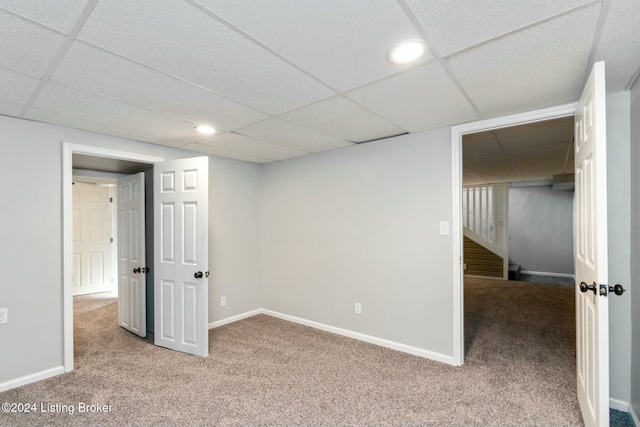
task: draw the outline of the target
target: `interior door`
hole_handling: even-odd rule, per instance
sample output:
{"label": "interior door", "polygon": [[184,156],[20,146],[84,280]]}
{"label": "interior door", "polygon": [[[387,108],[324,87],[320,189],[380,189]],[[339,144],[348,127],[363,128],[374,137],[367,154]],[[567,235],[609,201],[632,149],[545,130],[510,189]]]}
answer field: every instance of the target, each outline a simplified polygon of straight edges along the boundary
{"label": "interior door", "polygon": [[73,296],[113,290],[112,271],[111,220],[110,191],[108,187],[100,186],[93,183],[78,182],[74,182],[72,193],[73,197]]}
{"label": "interior door", "polygon": [[117,208],[118,246],[118,297],[119,325],[124,328],[144,338],[147,332],[146,319],[146,289],[145,276],[146,272],[145,249],[145,199],[144,172],[117,179],[117,196],[118,204]]}
{"label": "interior door", "polygon": [[577,366],[578,398],[585,426],[609,426],[609,411],[608,308],[607,289],[608,277],[606,161],[606,101],[604,61],[595,64],[578,104],[575,121],[576,177],[576,282]]}
{"label": "interior door", "polygon": [[208,356],[208,186],[208,157],[200,157],[163,162],[154,164],[154,304],[155,344],[172,349],[201,356]]}

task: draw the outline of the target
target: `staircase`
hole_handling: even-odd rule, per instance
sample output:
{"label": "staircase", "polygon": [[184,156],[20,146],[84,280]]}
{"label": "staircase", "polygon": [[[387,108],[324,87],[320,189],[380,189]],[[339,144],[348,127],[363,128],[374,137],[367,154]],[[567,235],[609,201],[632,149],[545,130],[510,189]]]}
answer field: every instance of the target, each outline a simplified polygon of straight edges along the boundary
{"label": "staircase", "polygon": [[464,186],[462,195],[464,247],[464,262],[465,274],[474,276],[495,277],[507,279],[509,275],[508,252],[507,219],[508,184]]}

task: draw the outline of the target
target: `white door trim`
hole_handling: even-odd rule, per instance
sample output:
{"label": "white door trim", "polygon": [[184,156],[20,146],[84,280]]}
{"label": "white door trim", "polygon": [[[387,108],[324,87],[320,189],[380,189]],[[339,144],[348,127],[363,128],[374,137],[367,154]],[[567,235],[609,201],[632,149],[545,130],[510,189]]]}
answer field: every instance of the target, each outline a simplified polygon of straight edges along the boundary
{"label": "white door trim", "polygon": [[523,113],[473,122],[451,127],[452,189],[452,208],[453,270],[453,357],[454,365],[461,366],[464,362],[464,328],[462,252],[462,211],[461,207],[462,195],[462,136],[466,134],[505,127],[563,117],[575,114],[577,102],[565,105]]}
{"label": "white door trim", "polygon": [[67,142],[62,142],[62,205],[63,213],[62,217],[63,251],[62,279],[63,285],[62,293],[63,297],[63,332],[64,372],[71,372],[74,366],[73,349],[73,295],[72,282],[73,264],[72,259],[73,237],[72,208],[72,157],[73,153],[140,162],[153,164],[164,160],[164,158],[129,152]]}

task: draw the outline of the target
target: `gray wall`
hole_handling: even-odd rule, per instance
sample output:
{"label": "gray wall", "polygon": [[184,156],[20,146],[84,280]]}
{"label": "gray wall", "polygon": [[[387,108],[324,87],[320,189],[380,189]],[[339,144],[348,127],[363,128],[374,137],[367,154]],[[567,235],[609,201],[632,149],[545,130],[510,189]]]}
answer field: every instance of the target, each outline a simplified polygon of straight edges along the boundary
{"label": "gray wall", "polygon": [[[263,172],[261,225],[262,247],[262,287],[264,308],[285,314],[393,341],[449,356],[453,353],[452,324],[452,237],[439,235],[439,221],[451,221],[451,165],[450,130],[446,128],[418,134],[408,135],[267,165]],[[354,314],[354,302],[362,303],[362,315]]]}
{"label": "gray wall", "polygon": [[[608,214],[609,284],[621,283],[628,290],[631,276],[630,253],[630,234],[631,230],[630,217],[630,129],[629,92],[621,92],[607,96],[607,164]],[[624,402],[630,401],[631,327],[630,297],[628,292],[622,296],[610,295],[609,298],[610,398]]]}
{"label": "gray wall", "polygon": [[640,417],[640,280],[640,158],[640,85],[637,81],[631,93],[631,140],[631,204],[631,279],[629,283],[629,291],[626,295],[630,298],[631,314],[631,373],[630,377],[631,387],[631,404],[636,415]]}
{"label": "gray wall", "polygon": [[509,189],[508,208],[509,259],[511,263],[520,264],[522,269],[527,271],[568,274],[574,274],[573,227],[573,191],[555,191],[549,186],[513,187]]}
{"label": "gray wall", "polygon": [[[0,116],[0,179],[7,184],[3,192],[2,226],[0,230],[0,259],[3,282],[0,288],[0,306],[9,308],[9,323],[0,327],[0,383],[19,378],[63,365],[62,242],[62,141],[171,158],[194,157],[195,153],[34,122]],[[210,285],[209,322],[259,308],[259,192],[260,166],[214,157],[210,157],[210,200],[209,209]],[[224,311],[215,303],[219,294],[229,297]]]}

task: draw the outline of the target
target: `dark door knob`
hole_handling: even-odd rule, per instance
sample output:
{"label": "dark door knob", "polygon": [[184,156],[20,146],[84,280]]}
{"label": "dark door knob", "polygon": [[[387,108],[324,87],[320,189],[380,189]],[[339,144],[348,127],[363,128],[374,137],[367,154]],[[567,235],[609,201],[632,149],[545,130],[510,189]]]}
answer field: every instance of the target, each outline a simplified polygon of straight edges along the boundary
{"label": "dark door knob", "polygon": [[597,287],[595,283],[592,285],[588,285],[584,282],[581,282],[580,285],[580,291],[584,293],[590,290],[594,292],[595,295],[597,292]]}
{"label": "dark door knob", "polygon": [[614,285],[616,286],[609,286],[609,290],[610,294],[612,292],[619,296],[621,296],[625,291],[625,290],[622,285],[618,284]]}
{"label": "dark door knob", "polygon": [[133,273],[139,273],[141,272],[141,268],[139,267],[133,269]]}
{"label": "dark door knob", "polygon": [[194,277],[198,279],[203,277],[203,273],[200,271],[199,271],[195,273],[194,276]]}

